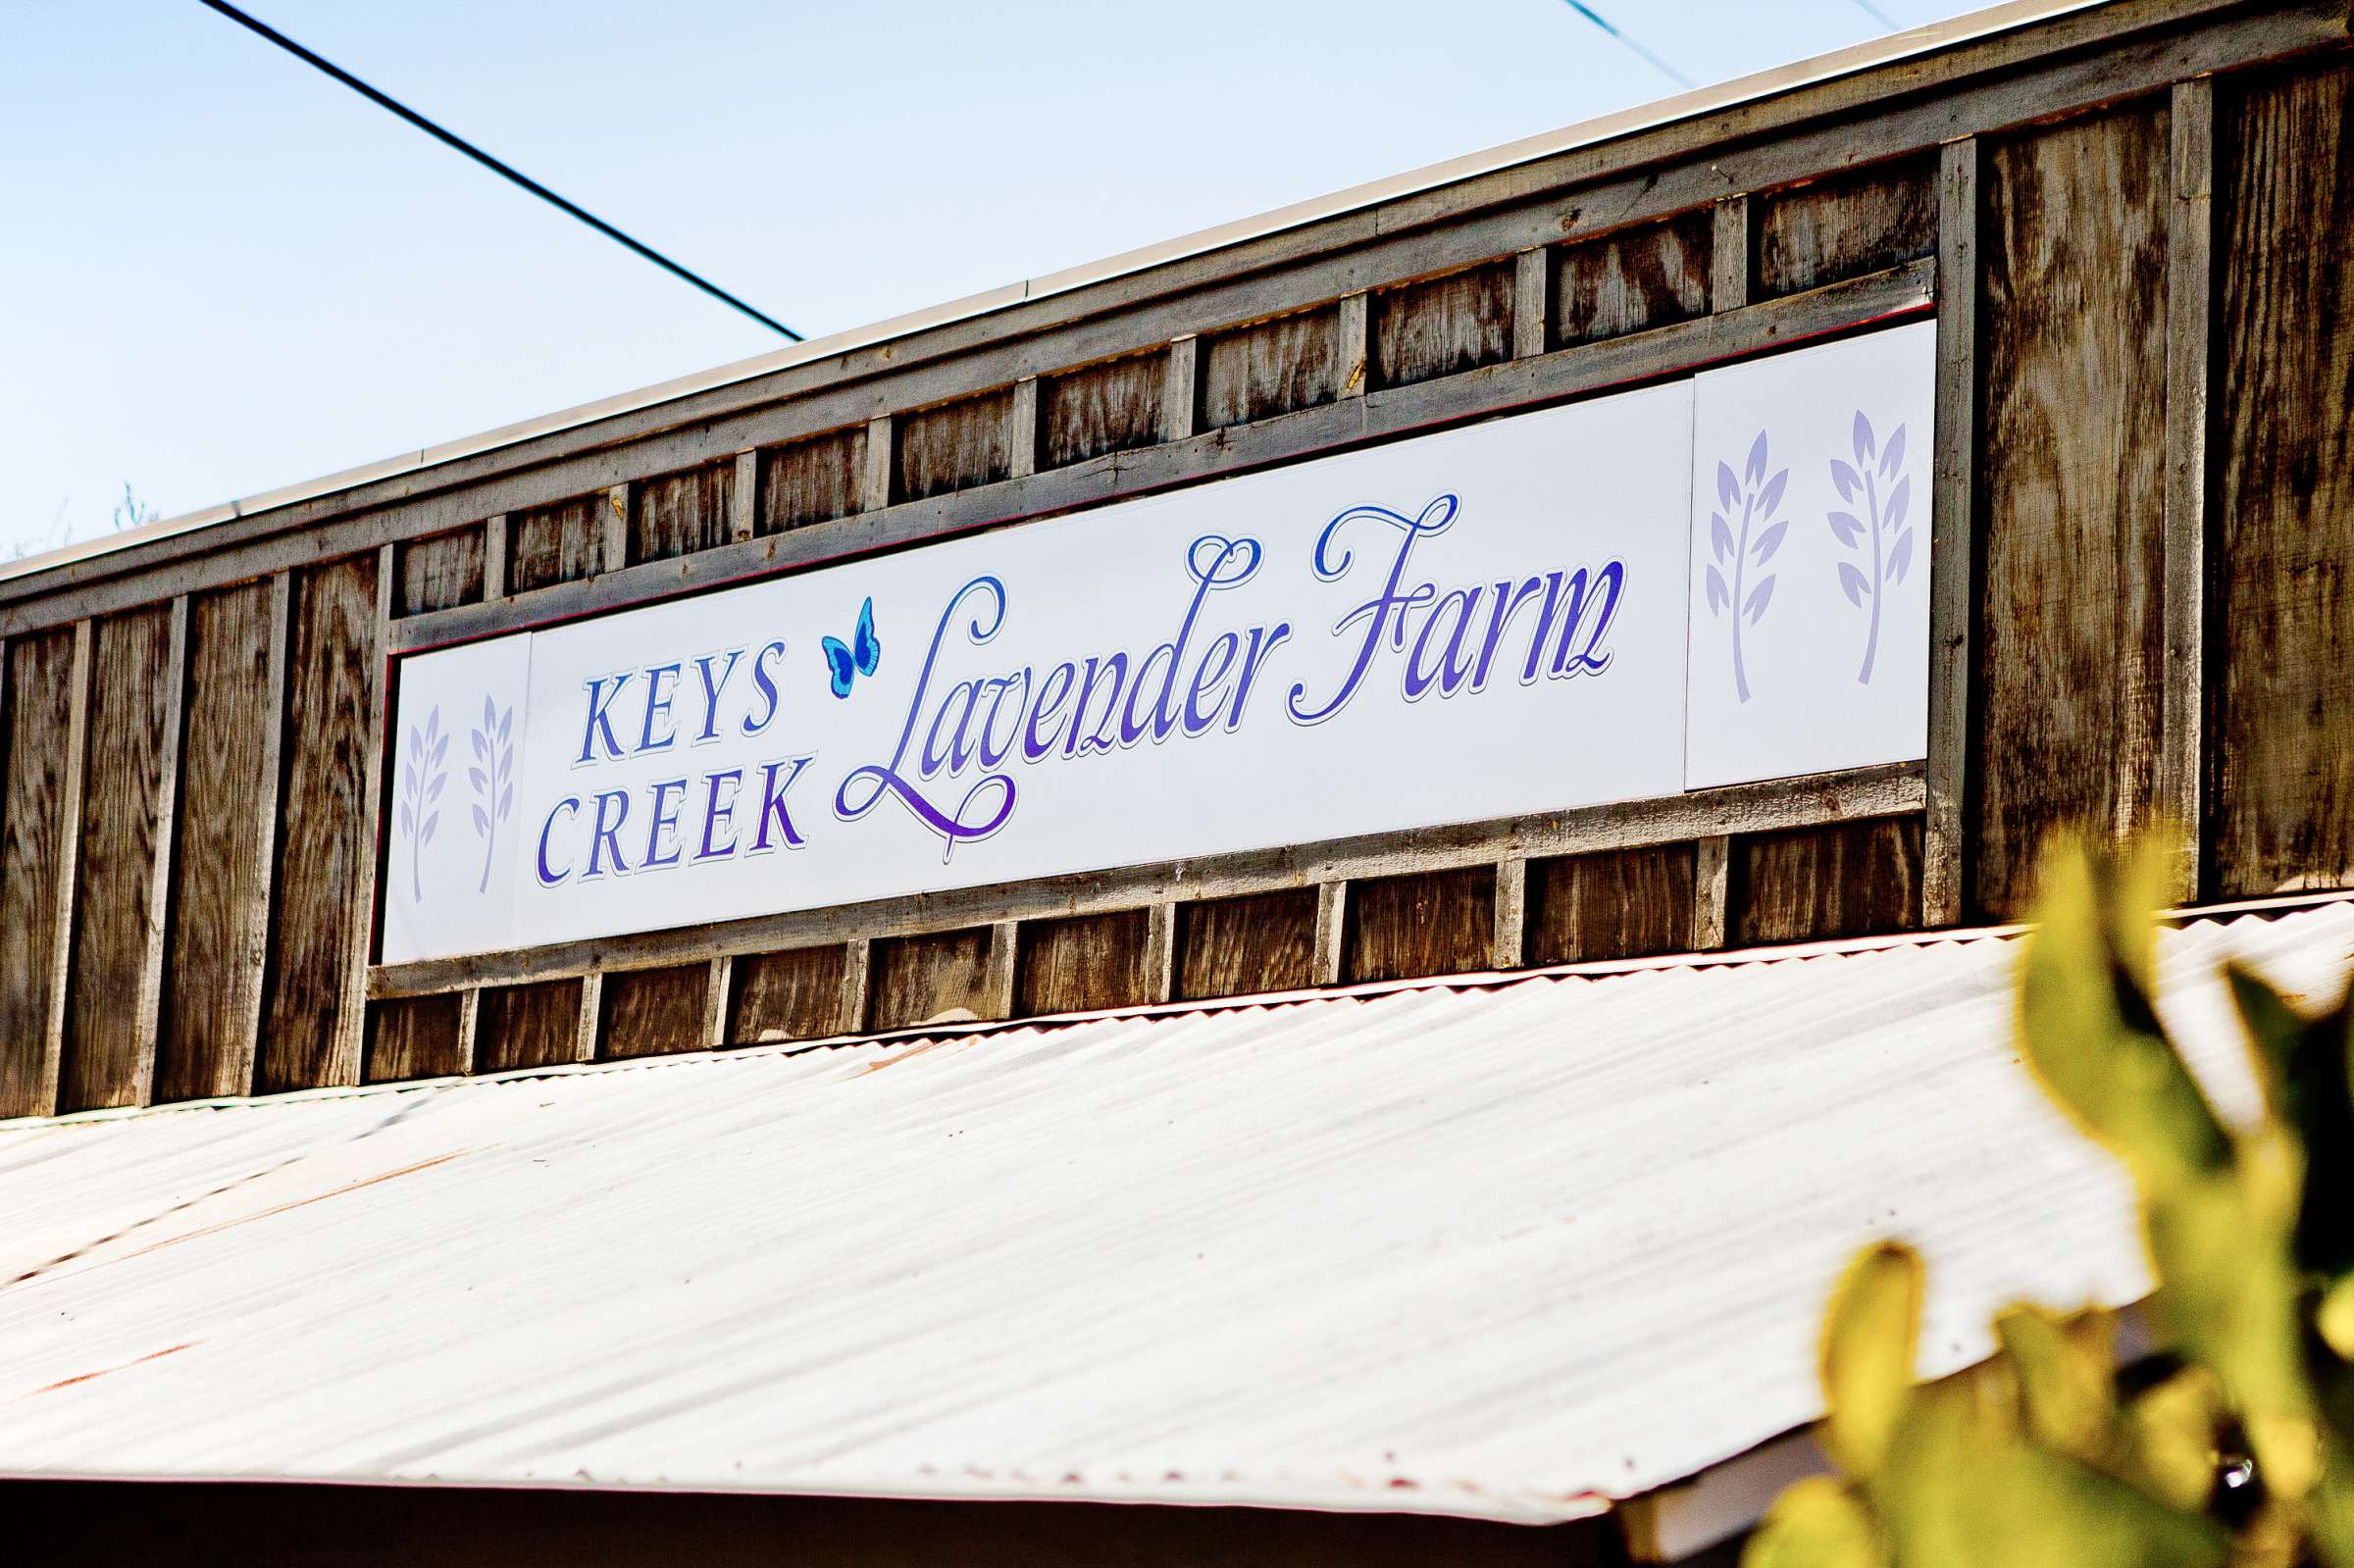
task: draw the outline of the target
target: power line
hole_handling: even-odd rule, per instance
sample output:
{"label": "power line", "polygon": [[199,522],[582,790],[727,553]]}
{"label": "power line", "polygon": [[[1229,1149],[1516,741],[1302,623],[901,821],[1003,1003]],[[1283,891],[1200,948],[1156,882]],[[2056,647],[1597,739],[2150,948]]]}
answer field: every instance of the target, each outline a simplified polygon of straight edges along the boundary
{"label": "power line", "polygon": [[795,343],[805,340],[800,333],[565,198],[508,165],[224,0],[200,0],[206,6],[300,59],[448,146],[709,295]]}
{"label": "power line", "polygon": [[1891,32],[1900,30],[1898,24],[1870,0],[1853,0],[1856,5]]}
{"label": "power line", "polygon": [[1686,88],[1694,88],[1697,84],[1651,50],[1621,30],[1580,0],[1565,0],[1569,6],[1603,31],[1659,71]]}

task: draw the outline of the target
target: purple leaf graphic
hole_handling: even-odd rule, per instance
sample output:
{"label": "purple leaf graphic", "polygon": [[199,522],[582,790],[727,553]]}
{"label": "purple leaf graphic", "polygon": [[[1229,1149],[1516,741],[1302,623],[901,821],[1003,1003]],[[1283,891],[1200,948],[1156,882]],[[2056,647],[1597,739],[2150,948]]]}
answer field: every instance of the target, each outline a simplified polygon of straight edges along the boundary
{"label": "purple leaf graphic", "polygon": [[420,830],[418,837],[421,843],[429,843],[437,826],[439,816],[437,811],[427,817]]}
{"label": "purple leaf graphic", "polygon": [[[1869,568],[1846,561],[1838,562],[1839,584],[1851,604],[1862,608],[1867,597],[1870,598],[1869,619],[1859,683],[1869,684],[1872,676],[1881,622],[1883,583],[1902,582],[1910,564],[1913,534],[1904,526],[1911,495],[1911,476],[1900,476],[1906,452],[1906,426],[1898,425],[1881,450],[1876,446],[1873,427],[1860,408],[1854,414],[1852,442],[1856,468],[1835,457],[1828,460],[1832,479],[1843,499],[1853,504],[1859,486],[1863,491],[1864,517],[1843,510],[1826,513],[1826,521],[1842,546],[1856,551],[1869,545]],[[1895,481],[1883,498],[1879,485],[1892,478]]]}
{"label": "purple leaf graphic", "polygon": [[399,783],[400,805],[397,817],[399,831],[411,839],[412,902],[422,905],[421,850],[431,841],[438,823],[438,811],[432,809],[448,783],[442,764],[450,737],[440,732],[437,705],[430,709],[424,726],[412,726],[402,755]]}
{"label": "purple leaf graphic", "polygon": [[1908,530],[1898,536],[1888,555],[1886,578],[1901,584],[1908,569],[1913,543],[1913,532]]}
{"label": "purple leaf graphic", "polygon": [[[1715,562],[1730,568],[1730,583],[1717,563],[1706,567],[1705,593],[1711,615],[1729,615],[1734,683],[1738,701],[1746,703],[1753,695],[1747,677],[1743,630],[1756,625],[1769,609],[1774,582],[1772,576],[1746,582],[1749,570],[1766,566],[1777,551],[1787,531],[1787,520],[1774,517],[1785,493],[1789,475],[1787,468],[1766,479],[1769,462],[1769,431],[1761,429],[1748,449],[1740,476],[1721,459],[1717,466],[1717,489],[1723,512],[1711,515],[1711,545]],[[1737,526],[1730,520],[1738,509]]]}
{"label": "purple leaf graphic", "polygon": [[480,727],[471,732],[471,740],[486,767],[469,770],[469,782],[476,800],[471,813],[476,831],[484,842],[484,861],[477,893],[486,892],[494,856],[498,826],[512,814],[515,750],[512,741],[513,706],[500,711],[491,695],[485,695]]}

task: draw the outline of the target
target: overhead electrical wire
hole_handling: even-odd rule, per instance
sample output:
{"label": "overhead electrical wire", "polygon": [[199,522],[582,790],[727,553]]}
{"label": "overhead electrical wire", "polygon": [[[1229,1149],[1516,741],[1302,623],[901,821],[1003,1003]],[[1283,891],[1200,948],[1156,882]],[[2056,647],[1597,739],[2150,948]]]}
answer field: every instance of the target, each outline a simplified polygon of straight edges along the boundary
{"label": "overhead electrical wire", "polygon": [[467,140],[408,107],[225,0],[199,0],[203,4],[308,64],[474,161],[712,297],[795,343],[805,341],[802,334],[543,185]]}
{"label": "overhead electrical wire", "polygon": [[1565,0],[1566,4],[1604,32],[1659,71],[1685,88],[1695,88],[1698,84],[1651,50],[1620,29],[1580,0]]}
{"label": "overhead electrical wire", "polygon": [[1853,0],[1856,5],[1891,32],[1900,30],[1898,24],[1870,0]]}

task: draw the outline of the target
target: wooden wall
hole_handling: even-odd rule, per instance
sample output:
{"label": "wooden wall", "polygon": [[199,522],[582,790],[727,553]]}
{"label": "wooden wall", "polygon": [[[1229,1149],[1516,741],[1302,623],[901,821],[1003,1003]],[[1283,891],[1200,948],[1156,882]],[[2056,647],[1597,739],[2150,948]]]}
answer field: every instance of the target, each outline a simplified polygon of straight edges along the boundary
{"label": "wooden wall", "polygon": [[[2354,87],[2340,5],[2133,0],[1393,200],[1380,207],[329,496],[0,583],[0,1116],[514,1068],[1362,982],[1903,931],[2021,913],[2048,835],[2071,824],[2173,835],[2184,899],[2354,885]],[[1939,335],[1930,730],[1925,763],[1429,831],[393,969],[373,963],[387,661],[417,650],[1601,391],[1933,308]]]}

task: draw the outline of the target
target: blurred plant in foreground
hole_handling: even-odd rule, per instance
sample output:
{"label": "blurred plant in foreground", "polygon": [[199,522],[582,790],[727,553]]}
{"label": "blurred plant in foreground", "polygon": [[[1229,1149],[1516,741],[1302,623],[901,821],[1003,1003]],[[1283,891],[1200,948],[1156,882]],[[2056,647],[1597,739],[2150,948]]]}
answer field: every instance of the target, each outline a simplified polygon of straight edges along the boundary
{"label": "blurred plant in foreground", "polygon": [[2037,924],[2022,950],[2018,1027],[2027,1062],[2060,1108],[2126,1166],[2138,1189],[2144,1244],[2159,1287],[2146,1306],[2162,1354],[2121,1375],[2114,1360],[2114,1314],[2095,1309],[2065,1316],[2022,1304],[1996,1318],[1997,1356],[1932,1385],[1913,1381],[1923,1287],[1920,1258],[1901,1243],[1870,1246],[1850,1265],[1833,1293],[1821,1342],[1825,1445],[1846,1479],[1810,1478],[1782,1493],[1746,1550],[1744,1568],[2076,1568],[2111,1565],[2354,1568],[2354,1094],[2349,1087],[2349,1004],[2308,1020],[2265,982],[2234,965],[2226,970],[2263,1097],[2263,1120],[2242,1129],[2222,1122],[2161,1026],[2151,1003],[2161,859],[2146,853],[2120,867],[2069,845],[2049,861]]}

